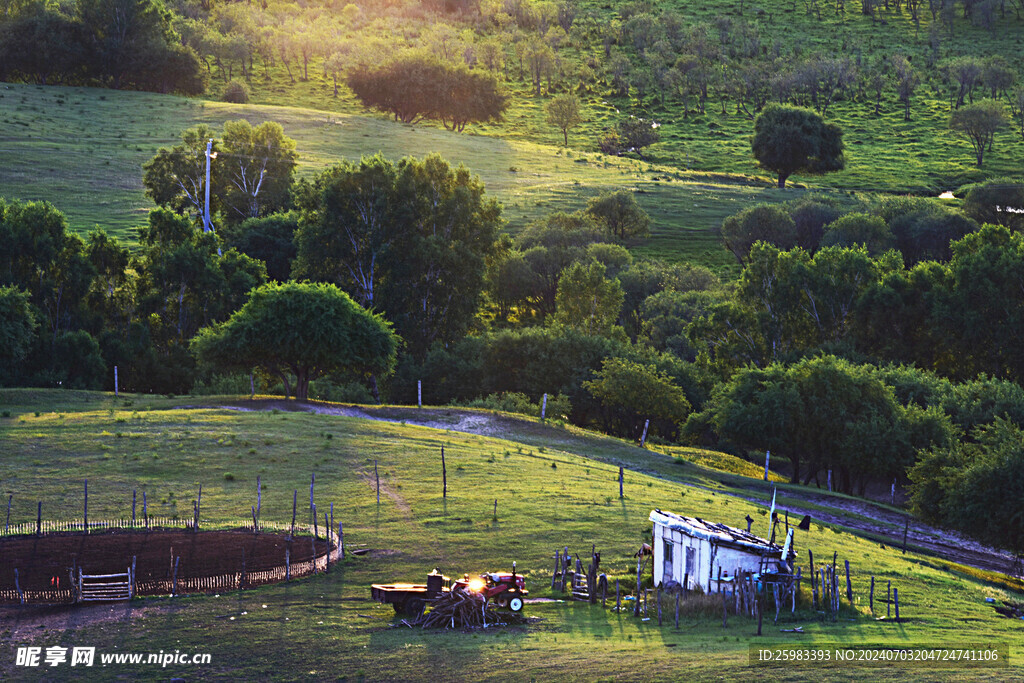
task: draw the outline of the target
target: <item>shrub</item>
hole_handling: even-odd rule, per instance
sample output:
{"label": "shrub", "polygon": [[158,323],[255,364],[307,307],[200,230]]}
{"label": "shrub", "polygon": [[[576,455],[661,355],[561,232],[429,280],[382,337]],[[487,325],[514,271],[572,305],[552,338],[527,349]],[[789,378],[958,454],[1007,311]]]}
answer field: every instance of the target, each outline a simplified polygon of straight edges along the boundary
{"label": "shrub", "polygon": [[248,87],[244,83],[233,80],[226,85],[222,94],[222,101],[231,103],[244,104],[249,102],[250,94]]}

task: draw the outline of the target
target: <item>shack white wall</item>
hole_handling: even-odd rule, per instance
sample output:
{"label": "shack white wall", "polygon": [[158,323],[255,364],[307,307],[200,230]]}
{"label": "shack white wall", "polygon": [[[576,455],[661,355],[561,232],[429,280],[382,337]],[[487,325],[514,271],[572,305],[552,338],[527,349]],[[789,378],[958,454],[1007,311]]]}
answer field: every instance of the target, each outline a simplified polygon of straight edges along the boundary
{"label": "shack white wall", "polygon": [[[717,591],[718,571],[721,567],[723,577],[732,576],[739,570],[756,573],[761,567],[761,557],[738,549],[719,546],[713,547],[711,541],[687,535],[683,532],[654,522],[653,529],[653,573],[655,585],[664,584],[671,580],[682,584],[686,571],[685,565],[687,548],[693,548],[696,571],[689,574],[687,588],[692,589],[699,585],[707,592]],[[667,540],[673,547],[671,573],[666,571],[665,560],[665,544]]]}

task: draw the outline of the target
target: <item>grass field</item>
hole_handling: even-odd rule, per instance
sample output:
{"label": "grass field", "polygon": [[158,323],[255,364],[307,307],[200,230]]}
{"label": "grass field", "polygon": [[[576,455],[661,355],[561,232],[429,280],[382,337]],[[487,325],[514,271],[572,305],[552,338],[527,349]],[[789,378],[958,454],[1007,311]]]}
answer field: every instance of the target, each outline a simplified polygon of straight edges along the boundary
{"label": "grass field", "polygon": [[7,84],[0,91],[0,123],[0,194],[13,198],[49,201],[68,216],[71,227],[82,234],[98,224],[127,242],[135,242],[134,227],[144,224],[152,203],[143,193],[141,167],[160,147],[174,145],[183,129],[205,122],[219,129],[225,121],[244,117],[255,124],[268,119],[279,122],[299,146],[299,175],[311,175],[342,159],[380,152],[391,158],[439,152],[453,163],[462,163],[480,176],[489,192],[505,205],[503,214],[513,234],[528,222],[558,210],[577,210],[602,190],[636,189],[639,203],[653,217],[651,238],[634,249],[640,255],[702,263],[722,273],[736,270],[735,260],[721,245],[717,233],[721,220],[754,202],[788,200],[800,196],[803,190],[775,191],[762,179],[686,172],[638,161],[484,136],[452,133],[427,126],[411,126],[380,118],[275,106],[235,105],[145,93]]}
{"label": "grass field", "polygon": [[[2,675],[18,679],[26,673],[12,664],[16,646],[96,646],[100,652],[210,652],[213,664],[193,667],[142,667],[58,671],[62,680],[166,679],[169,675],[204,680],[410,680],[429,676],[437,680],[670,680],[717,677],[802,681],[813,675],[835,680],[985,680],[1024,676],[1021,629],[1016,622],[996,617],[983,599],[1009,597],[1006,591],[960,572],[939,570],[935,562],[817,524],[796,538],[801,565],[809,547],[818,559],[836,552],[854,568],[855,607],[833,624],[802,607],[797,614],[805,636],[782,635],[778,629],[798,625],[787,615],[778,627],[766,619],[765,637],[757,638],[752,620],[731,616],[723,629],[720,615],[684,614],[676,631],[669,616],[660,628],[653,610],[648,621],[587,605],[558,602],[527,605],[528,614],[541,620],[526,627],[471,633],[436,633],[397,627],[392,609],[369,601],[368,584],[386,580],[416,580],[435,566],[449,573],[504,569],[515,559],[533,596],[559,598],[548,589],[555,548],[568,545],[573,553],[589,553],[592,543],[602,552],[602,570],[626,583],[635,569],[633,554],[649,529],[648,514],[655,507],[739,525],[747,513],[763,528],[764,508],[730,496],[729,476],[619,442],[557,427],[525,427],[523,440],[484,437],[408,425],[284,411],[244,413],[211,409],[168,409],[194,400],[45,391],[2,390],[0,408],[11,416],[0,418],[0,493],[13,496],[12,523],[32,519],[39,499],[48,518],[76,518],[80,513],[81,479],[89,477],[91,517],[124,515],[134,489],[147,490],[153,514],[188,515],[199,483],[203,486],[203,521],[211,526],[244,519],[254,498],[256,475],[264,481],[263,517],[287,522],[293,489],[302,501],[315,471],[318,510],[333,502],[351,548],[372,549],[315,578],[228,595],[141,600],[103,612],[7,610],[0,631]],[[779,642],[809,644],[963,645],[967,641],[1010,644],[1012,669],[805,667],[756,668],[748,663],[748,646]],[[904,624],[874,620],[866,611],[869,575],[899,587]],[[445,445],[449,491],[441,498],[439,446]],[[614,459],[626,465],[625,498],[619,500]],[[381,503],[377,505],[373,477],[375,460],[381,474]],[[676,480],[655,476],[659,457]],[[587,442],[601,460],[575,454]],[[716,485],[717,491],[689,487],[684,480]]]}

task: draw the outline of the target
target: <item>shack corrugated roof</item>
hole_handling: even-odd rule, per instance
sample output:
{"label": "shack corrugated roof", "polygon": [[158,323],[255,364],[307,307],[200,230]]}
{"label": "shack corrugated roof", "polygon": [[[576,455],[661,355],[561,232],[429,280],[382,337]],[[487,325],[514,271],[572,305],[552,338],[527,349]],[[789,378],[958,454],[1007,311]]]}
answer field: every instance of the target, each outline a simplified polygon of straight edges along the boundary
{"label": "shack corrugated roof", "polygon": [[687,535],[719,544],[749,551],[760,556],[780,558],[783,550],[780,546],[746,531],[723,524],[654,509],[650,514],[651,521],[672,529],[676,529]]}

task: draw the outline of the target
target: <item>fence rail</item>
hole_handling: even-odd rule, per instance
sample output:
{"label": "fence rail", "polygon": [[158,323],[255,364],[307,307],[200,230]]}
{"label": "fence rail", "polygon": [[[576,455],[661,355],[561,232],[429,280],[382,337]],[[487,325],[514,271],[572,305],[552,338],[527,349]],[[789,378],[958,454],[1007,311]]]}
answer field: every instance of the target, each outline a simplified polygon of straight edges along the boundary
{"label": "fence rail", "polygon": [[[136,595],[173,595],[185,593],[228,591],[259,586],[308,576],[328,569],[331,561],[337,561],[343,548],[336,530],[310,524],[294,524],[262,521],[254,528],[252,519],[241,521],[225,521],[199,528],[199,533],[210,531],[241,530],[254,533],[267,532],[279,533],[290,532],[318,541],[327,541],[327,548],[311,559],[299,562],[287,562],[273,568],[200,577],[177,577],[170,579],[137,581],[130,568],[128,573],[101,575],[81,575],[78,589],[34,590],[0,589],[0,602],[15,602],[45,604],[73,604],[76,600],[76,592],[82,601],[101,599],[126,599]],[[89,520],[89,531],[132,530],[140,532],[189,531],[194,527],[193,519],[150,517],[143,522],[127,519]],[[55,535],[85,531],[81,520],[68,522],[46,521],[11,525],[0,532],[0,538]],[[89,597],[87,579],[115,579],[125,577],[127,581],[100,581],[91,595],[116,597]],[[121,597],[126,589],[128,594]]]}

